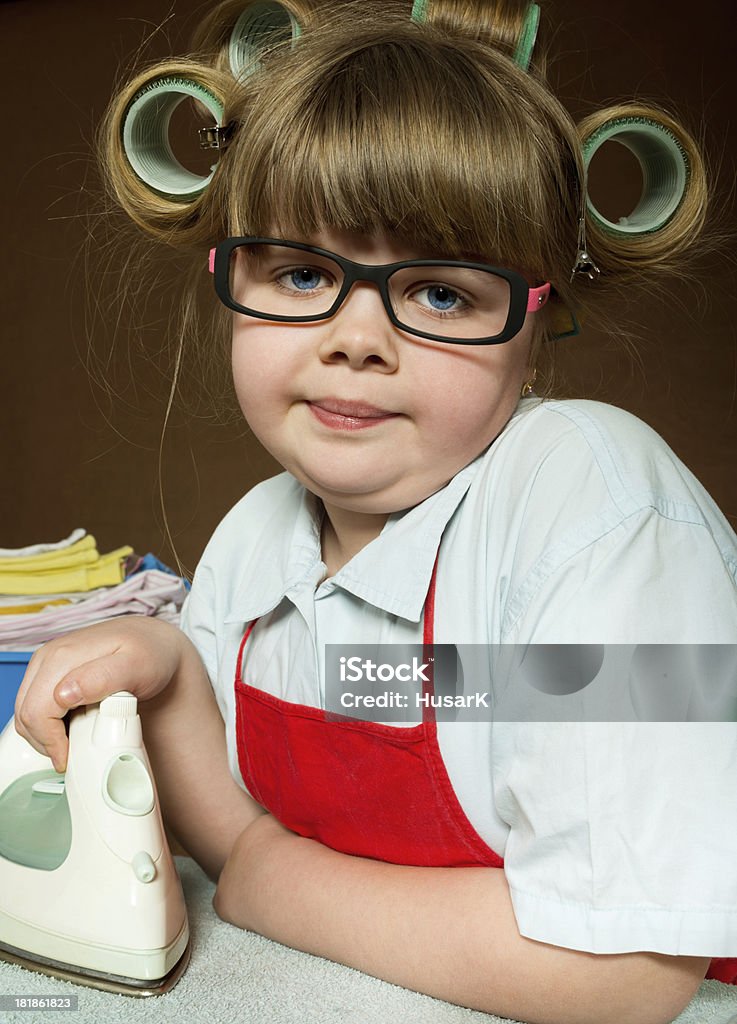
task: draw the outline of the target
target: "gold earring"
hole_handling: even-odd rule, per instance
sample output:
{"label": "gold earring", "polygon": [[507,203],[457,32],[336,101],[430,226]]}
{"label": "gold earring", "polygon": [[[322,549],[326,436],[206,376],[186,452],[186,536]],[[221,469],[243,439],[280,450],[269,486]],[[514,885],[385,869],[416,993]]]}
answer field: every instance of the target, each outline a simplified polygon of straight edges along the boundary
{"label": "gold earring", "polygon": [[533,390],[537,375],[536,369],[534,369],[532,375],[523,385],[521,391],[521,397],[525,397],[531,394]]}

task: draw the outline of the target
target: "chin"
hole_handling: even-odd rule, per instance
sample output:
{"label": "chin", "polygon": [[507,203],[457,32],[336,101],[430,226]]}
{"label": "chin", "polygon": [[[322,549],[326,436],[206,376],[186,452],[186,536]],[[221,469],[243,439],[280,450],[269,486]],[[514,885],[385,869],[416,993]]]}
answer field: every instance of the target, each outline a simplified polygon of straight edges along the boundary
{"label": "chin", "polygon": [[367,481],[365,477],[357,481],[353,488],[342,478],[339,486],[330,486],[334,482],[323,477],[319,479],[300,479],[304,486],[326,503],[348,511],[369,515],[387,515],[409,509],[419,504],[446,484],[446,480],[424,486],[418,482],[414,487],[408,487],[406,479],[377,484],[375,478],[370,487],[366,486]]}
{"label": "chin", "polygon": [[333,486],[331,481],[323,479],[305,479],[300,482],[325,502],[347,510],[370,514],[389,513],[408,506],[397,503],[398,497],[393,488],[382,488],[375,485],[367,487],[365,480],[356,483],[355,487],[350,487],[350,482],[342,481],[340,486]]}
{"label": "chin", "polygon": [[336,469],[334,473],[324,466],[317,467],[311,472],[303,466],[284,466],[305,488],[325,502],[356,512],[375,513],[393,511],[389,508],[397,488],[395,482],[377,483],[375,476],[371,473],[365,471],[350,473]]}

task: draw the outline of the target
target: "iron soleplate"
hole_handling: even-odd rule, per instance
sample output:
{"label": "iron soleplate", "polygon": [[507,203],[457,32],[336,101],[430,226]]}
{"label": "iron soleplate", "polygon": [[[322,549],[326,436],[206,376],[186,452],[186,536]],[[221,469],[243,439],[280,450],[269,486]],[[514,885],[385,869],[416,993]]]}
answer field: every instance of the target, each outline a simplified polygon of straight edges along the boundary
{"label": "iron soleplate", "polygon": [[176,965],[162,979],[133,979],[65,964],[24,951],[0,942],[0,960],[23,967],[28,970],[75,984],[112,993],[136,997],[159,996],[171,990],[181,978],[190,960],[191,946],[189,940],[184,951]]}

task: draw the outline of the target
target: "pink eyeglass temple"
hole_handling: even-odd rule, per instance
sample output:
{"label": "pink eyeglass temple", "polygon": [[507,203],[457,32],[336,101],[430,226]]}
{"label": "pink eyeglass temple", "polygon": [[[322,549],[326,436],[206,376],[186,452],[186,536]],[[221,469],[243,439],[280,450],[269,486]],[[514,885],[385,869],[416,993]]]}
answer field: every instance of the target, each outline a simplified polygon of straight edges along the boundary
{"label": "pink eyeglass temple", "polygon": [[[546,283],[534,289],[530,289],[529,293],[527,309],[528,313],[536,312],[544,306],[548,300],[551,287],[550,283]],[[210,273],[214,273],[216,248],[212,248],[209,253],[209,257],[208,268]]]}
{"label": "pink eyeglass temple", "polygon": [[548,300],[551,288],[551,283],[546,283],[538,287],[529,290],[527,310],[528,313],[536,312],[544,306]]}

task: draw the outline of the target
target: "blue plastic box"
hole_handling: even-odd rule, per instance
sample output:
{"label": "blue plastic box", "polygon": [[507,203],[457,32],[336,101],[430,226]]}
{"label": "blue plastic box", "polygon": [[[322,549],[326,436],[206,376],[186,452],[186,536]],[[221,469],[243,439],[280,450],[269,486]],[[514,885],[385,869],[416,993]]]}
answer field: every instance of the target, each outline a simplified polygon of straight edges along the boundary
{"label": "blue plastic box", "polygon": [[0,652],[0,731],[13,715],[16,695],[22,681],[28,662],[31,657],[31,652]]}

